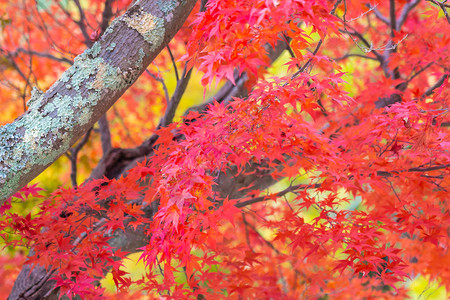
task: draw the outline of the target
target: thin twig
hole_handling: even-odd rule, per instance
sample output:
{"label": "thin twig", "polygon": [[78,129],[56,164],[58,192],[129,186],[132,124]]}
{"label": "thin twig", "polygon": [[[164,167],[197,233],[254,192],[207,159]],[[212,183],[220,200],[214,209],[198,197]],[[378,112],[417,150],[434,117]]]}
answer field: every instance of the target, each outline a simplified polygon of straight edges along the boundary
{"label": "thin twig", "polygon": [[[48,41],[48,44],[52,47],[58,51],[62,53],[67,52],[59,46],[55,41],[53,38],[52,34],[50,34],[49,30],[47,27],[47,23],[42,15],[40,10],[38,7],[38,2],[35,0],[35,4],[34,8],[39,21],[40,21],[40,24],[36,24],[36,25],[45,35]],[[73,33],[69,30],[66,31],[72,36],[74,36]],[[54,18],[52,19],[56,22],[58,21]]]}
{"label": "thin twig", "polygon": [[350,57],[359,57],[371,60],[377,60],[376,58],[360,54],[356,54],[357,53],[353,54],[347,54],[341,57],[335,58],[332,60],[338,61],[346,59]]}
{"label": "thin twig", "polygon": [[87,31],[87,26],[86,28],[87,21],[83,8],[82,8],[79,0],[73,0],[77,8],[80,15],[80,19],[79,21],[75,21],[78,25],[82,32],[85,42],[88,46],[88,47],[92,46],[93,42],[90,39],[90,37]]}
{"label": "thin twig", "polygon": [[[312,60],[314,57],[318,52],[320,48],[323,43],[323,41],[321,38],[312,54],[312,57],[306,62],[304,66],[300,68],[297,72],[293,74],[292,79],[296,78],[299,74],[304,72],[308,67],[311,64]],[[333,8],[330,12],[331,15],[335,15],[335,13],[342,0],[337,0]],[[288,49],[290,48],[288,44]]]}
{"label": "thin twig", "polygon": [[188,62],[186,62],[181,79],[178,81],[177,86],[171,98],[168,106],[166,110],[165,114],[160,123],[158,127],[164,127],[168,125],[172,122],[175,115],[176,110],[186,89],[190,79],[192,71],[192,67],[188,72],[187,67]]}
{"label": "thin twig", "polygon": [[384,23],[389,26],[390,26],[390,22],[388,18],[383,15],[382,14],[377,8],[376,6],[373,6],[369,4],[366,5],[366,6],[372,9],[372,10],[377,18]]}
{"label": "thin twig", "polygon": [[319,188],[321,186],[320,184],[308,185],[302,184],[297,185],[291,186],[277,193],[271,195],[263,196],[244,201],[240,202],[239,202],[235,205],[237,208],[241,208],[246,206],[260,202],[271,200],[275,198],[281,197],[285,195],[290,192],[293,192],[297,190],[302,190],[310,188],[315,189]]}
{"label": "thin twig", "polygon": [[436,0],[427,0],[425,1],[431,2],[439,6],[443,12],[446,18],[448,23],[450,24],[450,17],[447,10],[450,6],[449,4],[446,4],[447,0],[445,0],[442,2],[440,2]]}
{"label": "thin twig", "polygon": [[369,5],[366,5],[369,9],[366,11],[362,13],[358,16],[354,18],[346,20],[347,22],[351,22],[359,19],[366,15],[372,11],[374,11],[378,5],[379,4],[377,4],[373,6]]}
{"label": "thin twig", "polygon": [[[344,13],[343,19],[340,20],[343,21],[344,25],[344,32],[348,34],[356,45],[357,45],[359,49],[363,51],[365,53],[373,53],[377,58],[380,62],[381,65],[384,65],[384,59],[382,55],[377,51],[381,49],[377,49],[373,48],[373,45],[366,40],[361,33],[359,33],[356,29],[346,23],[345,15]],[[367,48],[362,47],[352,36],[356,36]],[[352,30],[352,32],[348,31],[347,27],[348,28]]]}
{"label": "thin twig", "polygon": [[170,98],[167,87],[163,78],[155,75],[148,70],[147,69],[145,70],[146,74],[147,74],[157,81],[160,82],[163,88],[164,94],[165,92],[165,97],[167,106],[168,106],[170,102]]}
{"label": "thin twig", "polygon": [[423,172],[439,170],[444,169],[450,168],[450,164],[444,164],[446,165],[441,165],[430,167],[425,168],[421,167],[411,168],[406,171],[407,172]]}
{"label": "thin twig", "polygon": [[19,53],[21,52],[30,55],[34,55],[40,57],[47,58],[55,61],[62,62],[72,65],[73,64],[72,60],[69,59],[64,57],[57,57],[53,55],[48,53],[44,53],[33,50],[28,50],[21,48],[17,48],[15,52]]}
{"label": "thin twig", "polygon": [[423,67],[418,71],[411,75],[410,76],[407,80],[406,83],[408,83],[416,77],[423,72],[432,65],[435,63],[433,62],[431,62],[429,63]]}
{"label": "thin twig", "polygon": [[438,165],[430,167],[419,167],[411,168],[406,170],[392,171],[377,171],[377,176],[384,177],[389,177],[400,174],[400,173],[415,172],[426,172],[439,170],[446,169],[450,167],[450,164],[446,164],[444,165]]}
{"label": "thin twig", "polygon": [[180,80],[179,76],[178,71],[175,60],[170,47],[169,46],[168,44],[167,47],[166,47],[170,56],[173,66],[175,74],[175,75],[177,82]]}
{"label": "thin twig", "polygon": [[342,2],[344,0],[337,0],[334,6],[333,7],[333,8],[330,12],[331,15],[335,15],[336,11],[338,7]]}
{"label": "thin twig", "polygon": [[424,94],[422,95],[422,99],[431,95],[434,93],[435,89],[439,88],[448,78],[450,74],[448,73],[446,73],[432,86],[426,90]]}
{"label": "thin twig", "polygon": [[73,187],[77,187],[77,157],[79,152],[86,143],[88,142],[90,134],[92,130],[92,126],[84,136],[82,140],[74,147],[69,150],[70,155],[66,154],[66,155],[69,159],[71,162],[71,172],[70,176]]}
{"label": "thin twig", "polygon": [[396,140],[398,133],[398,128],[395,134],[394,138],[392,138],[391,142],[386,144],[386,145],[385,149],[378,154],[378,157],[380,157],[391,147],[393,143],[397,141]]}

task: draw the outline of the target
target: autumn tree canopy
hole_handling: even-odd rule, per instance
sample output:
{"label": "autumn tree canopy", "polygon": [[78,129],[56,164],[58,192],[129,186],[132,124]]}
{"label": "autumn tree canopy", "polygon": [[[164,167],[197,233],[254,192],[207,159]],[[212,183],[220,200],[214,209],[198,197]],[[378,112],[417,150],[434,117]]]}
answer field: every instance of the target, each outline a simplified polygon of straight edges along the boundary
{"label": "autumn tree canopy", "polygon": [[[396,0],[384,1],[336,0],[34,0],[12,1],[0,0],[0,213],[0,262],[0,296],[6,299],[57,299],[61,297],[88,299],[187,299],[368,299],[404,299],[411,296],[411,281],[421,277],[442,287],[440,293],[450,290],[449,140],[449,4],[440,0]],[[138,276],[127,266],[133,256],[141,265]],[[115,288],[106,288],[109,277]]]}

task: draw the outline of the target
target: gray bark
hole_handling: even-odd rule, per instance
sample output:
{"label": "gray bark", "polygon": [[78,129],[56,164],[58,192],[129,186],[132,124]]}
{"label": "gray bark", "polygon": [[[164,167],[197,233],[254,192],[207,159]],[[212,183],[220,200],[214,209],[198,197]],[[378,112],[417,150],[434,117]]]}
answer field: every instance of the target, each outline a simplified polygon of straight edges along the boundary
{"label": "gray bark", "polygon": [[26,105],[30,108],[13,122],[0,127],[0,204],[24,186],[43,171],[60,156],[68,150],[119,98],[127,90],[167,44],[181,27],[194,6],[197,0],[141,0],[135,2],[124,15],[114,20],[100,40],[82,54],[76,57],[73,65],[44,93],[36,91]]}

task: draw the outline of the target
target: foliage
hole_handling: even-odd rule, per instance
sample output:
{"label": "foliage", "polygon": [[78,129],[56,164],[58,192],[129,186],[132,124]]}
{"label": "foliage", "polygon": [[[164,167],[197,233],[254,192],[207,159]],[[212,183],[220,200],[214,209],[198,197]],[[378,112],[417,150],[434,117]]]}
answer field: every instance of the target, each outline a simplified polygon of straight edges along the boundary
{"label": "foliage", "polygon": [[[376,298],[401,300],[409,295],[407,281],[420,274],[450,290],[448,183],[449,167],[449,36],[448,5],[435,1],[398,1],[256,0],[209,0],[204,11],[199,4],[174,40],[108,114],[112,145],[101,154],[102,139],[109,134],[99,124],[67,156],[79,164],[81,172],[71,169],[73,187],[69,187],[68,171],[60,161],[52,173],[63,185],[45,195],[34,184],[25,188],[1,207],[0,236],[9,249],[33,249],[26,262],[45,266],[62,295],[96,299],[147,294],[153,298],[320,299]],[[45,6],[34,5],[34,1],[0,2],[1,28],[1,82],[2,123],[10,122],[25,110],[25,101],[33,85],[45,89],[67,68],[73,58],[100,37],[102,14],[108,6],[116,17],[125,11],[130,1],[47,1]],[[189,78],[192,67],[200,73],[205,90],[214,83],[240,85],[242,91],[224,99],[217,94],[207,107],[193,109],[180,121],[157,125],[174,99],[168,97],[180,83]],[[113,177],[106,173],[82,182],[97,164],[102,164],[116,150],[148,145],[152,145],[134,167]],[[291,56],[286,62],[284,75],[270,73],[267,68],[274,62],[267,51],[284,43]],[[146,270],[142,278],[133,278],[124,267],[126,256],[139,251]],[[98,282],[110,272],[118,293],[110,296]],[[190,85],[182,106],[201,102],[203,92],[194,100]],[[32,196],[39,209],[15,209]],[[172,68],[185,67],[183,72],[174,76]],[[0,270],[6,277],[15,272]]]}

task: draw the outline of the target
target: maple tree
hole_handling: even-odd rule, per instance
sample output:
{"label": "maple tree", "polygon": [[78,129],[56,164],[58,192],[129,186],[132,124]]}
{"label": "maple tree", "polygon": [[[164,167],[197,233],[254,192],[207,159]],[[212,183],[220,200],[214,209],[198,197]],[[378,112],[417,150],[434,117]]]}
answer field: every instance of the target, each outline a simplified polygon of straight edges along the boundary
{"label": "maple tree", "polygon": [[[0,294],[11,299],[56,299],[63,296],[96,299],[134,298],[339,299],[358,298],[405,299],[410,289],[405,282],[420,274],[450,289],[450,274],[448,189],[449,161],[449,38],[450,20],[446,1],[395,0],[385,1],[332,0],[258,0],[160,1],[154,0],[0,1],[1,31],[0,65],[1,74],[0,183],[2,197],[0,235],[5,250],[0,275],[11,280],[0,282]],[[146,269],[141,278],[133,278],[123,265],[130,253],[138,253]],[[27,184],[53,161],[51,180]],[[107,292],[100,281],[109,273],[117,288],[114,294]],[[287,62],[274,72],[271,67],[280,56]],[[182,102],[193,92],[198,105]],[[202,84],[201,93],[195,94],[194,79]]]}

